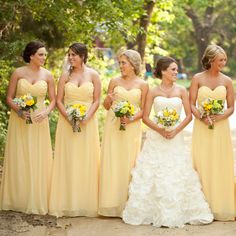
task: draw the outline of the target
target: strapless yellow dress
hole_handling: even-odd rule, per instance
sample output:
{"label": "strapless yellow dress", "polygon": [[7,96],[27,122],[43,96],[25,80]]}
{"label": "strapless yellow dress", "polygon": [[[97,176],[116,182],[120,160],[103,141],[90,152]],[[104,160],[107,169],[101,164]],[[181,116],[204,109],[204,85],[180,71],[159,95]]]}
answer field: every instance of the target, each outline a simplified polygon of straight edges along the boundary
{"label": "strapless yellow dress", "polygon": [[[100,150],[98,126],[99,125],[95,114],[86,125],[81,126],[81,132],[73,132],[72,127],[64,117],[60,114],[57,126],[55,148],[55,153],[53,167],[52,182],[49,209],[49,213],[58,217],[65,216],[97,216],[98,202],[98,173]],[[78,87],[69,81],[65,86],[65,94],[64,101],[65,105],[69,105],[77,103],[84,104],[89,109],[93,101],[93,92],[94,90],[93,83],[87,82]]]}
{"label": "strapless yellow dress", "polygon": [[0,208],[3,210],[11,210],[36,214],[44,214],[48,213],[48,205],[49,191],[51,176],[52,152],[48,118],[44,119],[41,123],[34,123],[34,115],[38,112],[44,109],[44,101],[47,90],[47,82],[41,80],[32,85],[27,80],[22,78],[18,81],[16,95],[17,97],[28,93],[37,97],[37,109],[32,115],[33,124],[26,124],[25,120],[21,119],[14,111],[11,111],[9,122],[5,151],[5,155],[2,181],[0,199]]}
{"label": "strapless yellow dress", "polygon": [[[235,205],[236,203],[234,193],[233,149],[228,119],[217,122],[213,130],[209,129],[206,125],[197,119],[195,119],[194,123],[192,141],[192,151],[194,167],[199,174],[203,190],[204,193],[216,220],[226,221],[235,219]],[[226,88],[223,86],[219,86],[212,90],[205,86],[199,88],[197,101],[199,106],[204,99],[209,98],[225,100],[226,98]]]}
{"label": "strapless yellow dress", "polygon": [[[116,118],[112,109],[110,109],[107,114],[104,131],[104,135],[102,144],[101,161],[100,181],[99,200],[99,214],[104,216],[121,217],[128,197],[128,188],[131,177],[131,171],[134,166],[136,158],[140,150],[141,140],[141,120],[133,122],[127,125],[125,131],[119,131],[120,122],[119,118]],[[138,108],[140,106],[141,98],[141,89],[136,89],[128,90],[118,85],[114,90],[116,93],[115,100],[113,105],[122,100],[127,100]]]}

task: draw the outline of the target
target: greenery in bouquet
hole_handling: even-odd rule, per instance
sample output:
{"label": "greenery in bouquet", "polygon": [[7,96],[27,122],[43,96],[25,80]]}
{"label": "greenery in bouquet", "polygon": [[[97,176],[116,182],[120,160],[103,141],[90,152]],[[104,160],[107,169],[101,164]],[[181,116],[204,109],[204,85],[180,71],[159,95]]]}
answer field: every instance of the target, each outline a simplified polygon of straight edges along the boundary
{"label": "greenery in bouquet", "polygon": [[[115,116],[120,118],[122,117],[126,117],[130,119],[131,120],[132,120],[135,113],[135,109],[134,105],[127,101],[122,101],[118,102],[114,107],[113,110],[115,114]],[[120,124],[120,130],[126,130],[125,124],[121,123]]]}
{"label": "greenery in bouquet", "polygon": [[75,104],[69,106],[68,105],[66,110],[68,117],[72,124],[72,128],[73,132],[81,132],[80,123],[80,121],[84,120],[86,116],[87,108],[87,106],[80,104],[77,103]]}
{"label": "greenery in bouquet", "polygon": [[175,109],[169,108],[166,107],[158,112],[155,117],[156,119],[156,121],[159,127],[168,128],[172,127],[176,125],[180,118],[180,116]]}
{"label": "greenery in bouquet", "polygon": [[[20,116],[22,113],[22,111],[26,111],[30,112],[32,109],[33,111],[37,109],[37,98],[29,93],[24,95],[23,95],[19,97],[14,98],[13,101],[20,109],[19,112]],[[31,117],[28,117],[26,120],[26,124],[32,124],[32,121]]]}
{"label": "greenery in bouquet", "polygon": [[214,129],[214,125],[211,119],[210,120],[210,115],[224,114],[224,102],[223,100],[219,100],[210,98],[208,98],[204,100],[199,107],[199,111],[201,115],[201,119],[207,117],[209,120],[211,124],[207,127],[210,129]]}

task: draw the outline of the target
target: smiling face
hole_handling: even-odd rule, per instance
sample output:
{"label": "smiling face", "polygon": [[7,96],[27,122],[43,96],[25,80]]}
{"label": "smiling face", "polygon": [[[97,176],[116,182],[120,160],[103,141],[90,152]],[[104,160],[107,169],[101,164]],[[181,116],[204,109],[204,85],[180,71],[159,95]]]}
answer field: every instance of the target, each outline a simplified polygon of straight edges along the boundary
{"label": "smiling face", "polygon": [[227,58],[225,54],[221,53],[219,53],[211,63],[211,68],[216,70],[221,71],[226,64],[227,60]]}
{"label": "smiling face", "polygon": [[123,55],[119,57],[119,65],[122,76],[127,76],[134,73],[134,68],[133,66],[129,61],[125,55]]}
{"label": "smiling face", "polygon": [[174,62],[172,62],[167,69],[162,71],[162,79],[166,79],[171,81],[174,82],[177,80],[178,68],[177,64]]}
{"label": "smiling face", "polygon": [[30,56],[30,62],[38,66],[43,66],[45,63],[47,55],[47,51],[46,51],[45,47],[41,47],[43,48],[39,48],[36,52],[35,54]]}
{"label": "smiling face", "polygon": [[69,49],[68,54],[68,60],[72,67],[74,67],[81,66],[83,63],[83,58],[82,58],[71,49]]}

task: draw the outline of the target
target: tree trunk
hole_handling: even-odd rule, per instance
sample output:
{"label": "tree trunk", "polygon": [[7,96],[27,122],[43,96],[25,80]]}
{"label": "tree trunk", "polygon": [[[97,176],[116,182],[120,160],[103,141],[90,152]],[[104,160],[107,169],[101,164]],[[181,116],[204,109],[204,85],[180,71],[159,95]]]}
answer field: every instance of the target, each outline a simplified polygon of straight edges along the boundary
{"label": "tree trunk", "polygon": [[205,14],[203,22],[200,21],[200,18],[192,8],[187,8],[186,11],[186,15],[191,19],[194,29],[194,31],[195,39],[198,51],[198,70],[201,70],[202,67],[201,62],[202,57],[206,48],[209,44],[210,40],[210,36],[213,30],[213,26],[216,19],[213,15],[214,10],[214,6],[208,6],[205,11]]}
{"label": "tree trunk", "polygon": [[151,0],[145,0],[143,8],[144,6],[145,13],[141,16],[139,25],[140,25],[141,32],[138,33],[136,40],[138,48],[138,52],[140,53],[142,59],[142,61],[145,55],[146,40],[148,27],[155,3],[155,1]]}

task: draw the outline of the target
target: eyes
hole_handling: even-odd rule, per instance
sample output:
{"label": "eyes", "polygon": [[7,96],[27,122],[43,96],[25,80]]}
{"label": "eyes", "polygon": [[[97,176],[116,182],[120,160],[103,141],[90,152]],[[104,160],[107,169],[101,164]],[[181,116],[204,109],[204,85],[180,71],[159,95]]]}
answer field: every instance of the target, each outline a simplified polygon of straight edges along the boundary
{"label": "eyes", "polygon": [[38,56],[43,57],[47,57],[47,53],[38,53]]}
{"label": "eyes", "polygon": [[68,52],[68,57],[74,57],[78,55],[72,52],[70,52],[69,54]]}
{"label": "eyes", "polygon": [[224,58],[219,60],[221,61],[219,62],[224,62],[228,61]]}
{"label": "eyes", "polygon": [[125,61],[119,61],[119,65],[126,65],[128,63]]}

